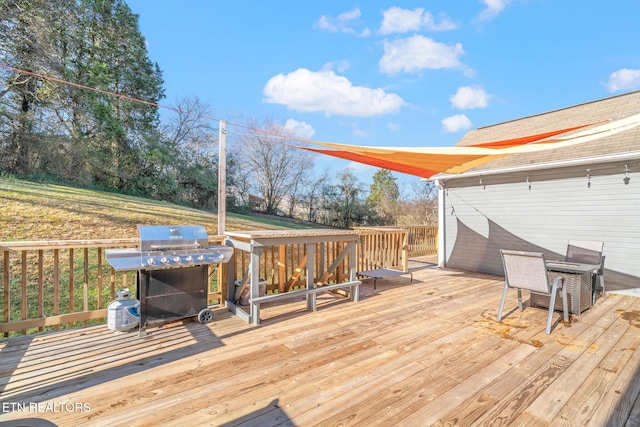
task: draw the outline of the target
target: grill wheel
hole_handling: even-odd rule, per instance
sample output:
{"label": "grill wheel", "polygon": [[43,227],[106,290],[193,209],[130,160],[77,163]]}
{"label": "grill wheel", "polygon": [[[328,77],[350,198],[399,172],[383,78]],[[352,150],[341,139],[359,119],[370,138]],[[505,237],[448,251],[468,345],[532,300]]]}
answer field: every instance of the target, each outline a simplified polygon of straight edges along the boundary
{"label": "grill wheel", "polygon": [[213,319],[213,312],[208,309],[204,309],[199,312],[198,317],[198,321],[203,324],[211,322]]}

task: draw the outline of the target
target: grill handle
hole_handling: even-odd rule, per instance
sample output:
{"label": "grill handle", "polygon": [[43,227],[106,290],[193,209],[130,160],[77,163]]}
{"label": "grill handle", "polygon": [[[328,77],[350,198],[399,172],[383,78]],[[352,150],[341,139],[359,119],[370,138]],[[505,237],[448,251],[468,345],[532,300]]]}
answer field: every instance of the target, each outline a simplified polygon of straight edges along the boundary
{"label": "grill handle", "polygon": [[186,248],[192,248],[196,249],[201,247],[203,246],[197,243],[193,243],[195,244],[186,244],[164,245],[150,245],[149,248],[152,249],[167,249]]}

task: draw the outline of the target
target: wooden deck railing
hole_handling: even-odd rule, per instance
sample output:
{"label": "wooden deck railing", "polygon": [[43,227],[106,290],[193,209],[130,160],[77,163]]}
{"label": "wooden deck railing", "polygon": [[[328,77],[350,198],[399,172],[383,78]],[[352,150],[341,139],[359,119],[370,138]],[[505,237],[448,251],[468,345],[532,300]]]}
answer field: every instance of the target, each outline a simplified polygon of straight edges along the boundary
{"label": "wooden deck railing", "polygon": [[[137,247],[138,238],[124,239],[21,242],[0,242],[0,313],[0,337],[23,335],[95,323],[104,323],[107,316],[107,306],[114,299],[116,289],[129,288],[135,296],[137,271],[117,272],[104,260],[104,249],[109,248]],[[359,228],[355,231],[360,235],[356,264],[358,271],[381,267],[397,267],[406,271],[409,255],[414,254],[435,253],[436,231],[426,227],[406,227],[402,228]],[[267,292],[284,292],[305,284],[303,267],[305,254],[303,245],[292,244],[265,248],[260,264],[260,276],[268,281]],[[221,296],[226,294],[226,264],[212,265],[210,273],[217,267],[218,275],[209,274],[209,303],[221,302]],[[343,241],[323,245],[323,252],[316,248],[316,265],[326,270],[343,248]],[[235,262],[236,280],[241,279],[249,264],[249,258],[242,251],[236,251]],[[340,282],[349,277],[347,258],[328,281]],[[210,237],[211,244],[221,244],[225,236]]]}
{"label": "wooden deck railing", "polygon": [[[137,271],[116,272],[104,259],[104,250],[108,248],[137,247],[138,238],[118,239],[54,241],[0,242],[1,264],[0,307],[2,307],[2,317],[0,321],[0,334],[5,337],[16,335],[22,335],[78,325],[103,322],[107,315],[107,306],[114,298],[116,289],[130,288],[135,296],[136,278]],[[220,298],[220,293],[213,292],[209,298]],[[217,236],[217,240],[212,243],[220,243],[223,237]]]}
{"label": "wooden deck railing", "polygon": [[437,254],[438,230],[438,226],[410,226],[405,227],[408,231],[408,243],[409,257],[424,255],[430,255]]}
{"label": "wooden deck railing", "polygon": [[354,229],[359,232],[364,231],[371,231],[376,232],[400,230],[406,230],[407,232],[408,239],[406,243],[409,257],[437,254],[438,226],[417,225],[415,226],[408,226],[396,227],[392,226],[374,227],[355,227]]}
{"label": "wooden deck railing", "polygon": [[407,271],[408,267],[409,249],[408,243],[409,239],[407,228],[379,227],[357,227],[355,229],[359,236],[360,240],[358,247],[358,261],[357,270],[361,271],[374,269],[383,267],[394,268],[398,268]]}

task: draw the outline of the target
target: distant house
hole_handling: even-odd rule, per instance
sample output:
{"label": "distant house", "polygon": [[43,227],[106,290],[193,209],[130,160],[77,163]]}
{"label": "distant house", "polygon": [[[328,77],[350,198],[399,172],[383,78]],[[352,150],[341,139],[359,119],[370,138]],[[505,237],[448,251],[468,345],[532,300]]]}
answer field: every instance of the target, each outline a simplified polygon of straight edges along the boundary
{"label": "distant house", "polygon": [[249,209],[254,212],[264,212],[266,209],[266,204],[265,199],[261,197],[247,192],[242,190],[236,186],[231,185],[227,187],[227,197],[230,199],[235,200],[235,204],[238,206],[243,206]]}
{"label": "distant house", "polygon": [[[563,259],[569,239],[604,241],[606,288],[640,293],[640,125],[623,132],[567,147],[533,153],[511,155],[482,165],[458,175],[440,174],[434,177],[440,188],[439,212],[440,242],[439,264],[443,266],[502,275],[503,271],[499,248],[545,252],[546,259]],[[465,146],[522,137],[580,125],[601,123],[640,113],[640,92],[634,92],[477,129],[466,134],[455,146]]]}

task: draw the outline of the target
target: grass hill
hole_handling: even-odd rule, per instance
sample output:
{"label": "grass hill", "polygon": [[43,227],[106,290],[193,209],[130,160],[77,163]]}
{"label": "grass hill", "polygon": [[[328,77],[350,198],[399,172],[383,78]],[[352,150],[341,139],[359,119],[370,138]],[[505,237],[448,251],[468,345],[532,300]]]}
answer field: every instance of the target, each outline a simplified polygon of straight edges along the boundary
{"label": "grass hill", "polygon": [[[137,238],[137,225],[195,224],[204,226],[210,235],[217,235],[217,214],[170,204],[165,202],[117,194],[44,183],[40,183],[0,177],[0,241],[63,240],[124,238]],[[312,226],[291,221],[247,216],[227,213],[225,230],[283,229],[290,228],[312,228]]]}

